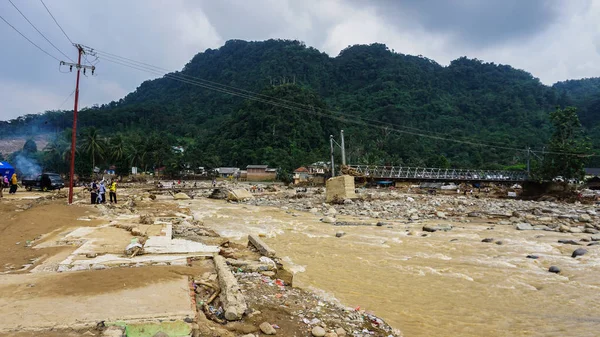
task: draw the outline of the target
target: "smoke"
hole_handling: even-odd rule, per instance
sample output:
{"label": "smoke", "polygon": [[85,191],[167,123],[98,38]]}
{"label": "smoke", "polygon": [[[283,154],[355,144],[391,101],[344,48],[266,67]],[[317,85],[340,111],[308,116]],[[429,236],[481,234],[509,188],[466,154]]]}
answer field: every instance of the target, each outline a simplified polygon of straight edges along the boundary
{"label": "smoke", "polygon": [[18,154],[14,159],[15,169],[21,172],[22,176],[36,176],[42,173],[42,169],[35,159],[28,158],[22,154]]}

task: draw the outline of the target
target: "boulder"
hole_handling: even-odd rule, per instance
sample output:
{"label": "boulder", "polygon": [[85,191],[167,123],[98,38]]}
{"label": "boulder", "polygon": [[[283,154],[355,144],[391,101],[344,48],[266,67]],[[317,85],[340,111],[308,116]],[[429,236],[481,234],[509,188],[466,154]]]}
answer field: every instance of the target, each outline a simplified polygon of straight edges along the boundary
{"label": "boulder", "polygon": [[519,223],[514,227],[518,230],[533,230],[533,226],[531,224],[527,223]]}
{"label": "boulder", "polygon": [[481,217],[481,213],[477,212],[470,212],[469,214],[468,212],[468,217]]}
{"label": "boulder", "polygon": [[337,333],[333,332],[329,332],[325,334],[324,337],[338,337]]}
{"label": "boulder", "polygon": [[326,203],[338,202],[342,203],[346,199],[356,199],[355,186],[354,177],[347,175],[342,175],[344,176],[333,177],[327,180],[326,185]]}
{"label": "boulder", "polygon": [[575,245],[579,245],[581,244],[577,242],[577,241],[569,239],[560,239],[559,238],[558,243],[567,244]]}
{"label": "boulder", "polygon": [[259,327],[262,332],[267,335],[275,335],[276,333],[276,331],[271,324],[267,322],[264,322],[260,324]]}
{"label": "boulder", "polygon": [[591,222],[591,216],[588,214],[580,214],[578,218],[579,223],[580,222],[583,222],[588,223],[586,222]]}
{"label": "boulder", "polygon": [[312,335],[316,337],[324,337],[326,333],[325,329],[319,326],[315,326],[311,331]]}
{"label": "boulder", "polygon": [[228,195],[227,200],[234,201],[243,201],[253,199],[254,197],[250,192],[245,189],[234,189],[229,191]]}
{"label": "boulder", "polygon": [[437,213],[436,211],[436,216],[439,218],[445,219],[446,218],[446,214],[444,212],[438,211]]}
{"label": "boulder", "polygon": [[582,248],[579,248],[572,252],[572,258],[576,258],[577,256],[581,256],[585,255],[588,251],[586,249]]}
{"label": "boulder", "polygon": [[181,192],[179,193],[178,193],[173,196],[175,200],[187,200],[191,198],[186,194],[182,192]]}
{"label": "boulder", "polygon": [[326,216],[322,218],[321,221],[325,223],[335,223],[336,221],[337,220],[333,217],[329,216]]}
{"label": "boulder", "polygon": [[577,227],[572,227],[569,229],[569,233],[581,233],[584,231],[581,228]]}
{"label": "boulder", "polygon": [[419,220],[419,218],[418,214],[414,213],[410,215],[409,219],[414,221]]}
{"label": "boulder", "polygon": [[486,238],[484,239],[480,242],[489,243],[494,241],[494,239],[492,238]]}
{"label": "boulder", "polygon": [[338,238],[340,238],[346,234],[345,232],[336,232],[335,236]]}
{"label": "boulder", "polygon": [[344,329],[340,327],[335,330],[336,334],[340,337],[344,337],[348,334],[347,333]]}
{"label": "boulder", "polygon": [[600,235],[596,235],[598,236],[591,236],[591,240],[594,241],[600,241]]}
{"label": "boulder", "polygon": [[559,267],[555,266],[551,266],[549,269],[549,272],[556,273],[560,273],[561,271]]}
{"label": "boulder", "polygon": [[569,226],[562,224],[564,225],[560,225],[559,230],[559,231],[564,233],[569,232],[570,228]]}
{"label": "boulder", "polygon": [[452,229],[452,226],[447,224],[439,224],[433,225],[429,224],[423,226],[422,230],[428,232],[444,231],[448,231]]}

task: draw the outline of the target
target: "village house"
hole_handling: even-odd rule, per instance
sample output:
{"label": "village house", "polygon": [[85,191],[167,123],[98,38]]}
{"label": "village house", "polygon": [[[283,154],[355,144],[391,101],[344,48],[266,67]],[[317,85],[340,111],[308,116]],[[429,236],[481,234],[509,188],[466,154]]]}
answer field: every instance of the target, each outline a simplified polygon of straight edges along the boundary
{"label": "village house", "polygon": [[303,166],[298,168],[292,173],[294,173],[293,177],[294,183],[295,184],[305,183],[309,181],[309,178],[312,176],[309,174],[309,170],[305,167]]}
{"label": "village house", "polygon": [[220,178],[224,178],[235,177],[239,176],[240,172],[240,168],[228,167],[220,167],[216,169],[215,170]]}
{"label": "village house", "polygon": [[268,165],[248,165],[246,169],[247,173],[247,181],[272,181],[276,179],[277,175],[277,169],[272,168],[268,168]]}

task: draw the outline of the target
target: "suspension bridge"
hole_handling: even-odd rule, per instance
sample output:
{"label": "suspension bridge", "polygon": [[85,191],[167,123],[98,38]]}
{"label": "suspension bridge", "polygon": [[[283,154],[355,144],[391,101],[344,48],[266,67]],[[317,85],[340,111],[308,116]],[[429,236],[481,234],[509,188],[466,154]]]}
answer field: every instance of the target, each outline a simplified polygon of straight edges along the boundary
{"label": "suspension bridge", "polygon": [[527,172],[523,171],[492,170],[462,169],[425,168],[417,167],[382,166],[363,165],[347,165],[341,172],[359,177],[378,179],[407,180],[442,181],[462,181],[485,182],[520,182],[527,181],[529,177]]}

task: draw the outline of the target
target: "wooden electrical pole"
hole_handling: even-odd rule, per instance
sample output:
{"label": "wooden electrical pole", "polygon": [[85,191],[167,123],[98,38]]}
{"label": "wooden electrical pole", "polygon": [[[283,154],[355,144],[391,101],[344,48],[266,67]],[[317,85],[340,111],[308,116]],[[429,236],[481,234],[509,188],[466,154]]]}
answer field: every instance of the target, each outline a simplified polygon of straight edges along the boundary
{"label": "wooden electrical pole", "polygon": [[73,120],[71,146],[70,162],[69,185],[69,190],[68,203],[72,205],[73,199],[74,174],[76,143],[77,120],[78,108],[79,90],[80,72],[83,67],[85,75],[85,69],[91,69],[93,75],[95,70],[95,66],[82,65],[81,62],[82,55],[85,53],[83,48],[80,44],[75,44],[75,46],[78,50],[78,60],[77,64],[61,61],[59,64],[69,66],[71,71],[75,67],[77,71],[76,80],[76,84],[74,101]]}

